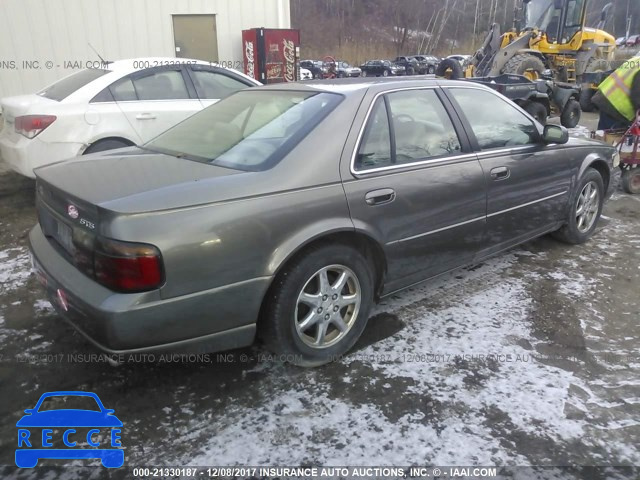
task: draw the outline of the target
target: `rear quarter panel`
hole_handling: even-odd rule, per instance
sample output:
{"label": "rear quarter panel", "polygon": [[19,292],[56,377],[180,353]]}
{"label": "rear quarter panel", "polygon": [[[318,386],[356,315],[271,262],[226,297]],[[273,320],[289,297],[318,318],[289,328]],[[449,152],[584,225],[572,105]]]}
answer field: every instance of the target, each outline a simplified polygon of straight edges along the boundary
{"label": "rear quarter panel", "polygon": [[[310,241],[333,232],[353,230],[345,195],[340,178],[340,157],[361,96],[355,94],[349,96],[276,166],[264,172],[233,175],[222,179],[225,191],[234,191],[233,198],[178,209],[132,214],[119,214],[115,212],[103,212],[104,218],[102,234],[112,238],[154,244],[161,250],[166,273],[166,283],[160,291],[163,298],[178,296],[261,277],[272,277],[291,256]],[[213,198],[218,190],[215,179],[209,184],[202,184],[197,195],[209,189]],[[130,203],[146,203],[138,194]]]}

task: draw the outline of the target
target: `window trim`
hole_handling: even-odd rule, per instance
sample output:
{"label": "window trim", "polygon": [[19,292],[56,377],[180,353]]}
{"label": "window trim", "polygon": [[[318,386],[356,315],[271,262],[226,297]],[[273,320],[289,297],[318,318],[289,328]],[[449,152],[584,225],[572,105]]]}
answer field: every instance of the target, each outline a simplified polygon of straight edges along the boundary
{"label": "window trim", "polygon": [[213,99],[202,97],[198,94],[198,89],[196,86],[195,72],[203,72],[225,76],[244,85],[244,88],[252,88],[258,85],[252,83],[245,78],[241,76],[222,68],[206,65],[199,65],[188,65],[184,72],[191,83],[193,90],[194,97],[193,98],[206,101],[211,100],[219,100],[222,98]]}
{"label": "window trim", "polygon": [[[473,150],[478,156],[478,158],[499,153],[504,153],[514,151],[528,150],[539,146],[542,139],[542,133],[536,121],[522,108],[514,102],[510,102],[506,97],[491,88],[471,85],[448,85],[441,88],[452,105],[466,132]],[[451,92],[451,89],[465,89],[485,91],[493,95],[510,107],[514,108],[528,118],[536,129],[539,137],[535,143],[524,145],[515,145],[511,147],[495,147],[491,149],[482,149],[479,144],[472,127],[460,105]]]}
{"label": "window trim", "polygon": [[[115,80],[98,92],[89,102],[89,104],[103,104],[141,102],[156,102],[200,100],[196,92],[195,87],[190,76],[181,65],[162,65],[154,67],[147,68],[131,72]],[[146,100],[140,99],[135,85],[134,80],[166,71],[176,71],[181,74],[188,94],[188,98],[156,99]],[[134,100],[116,100],[110,87],[128,78],[132,83],[137,98]],[[95,98],[102,94],[104,90],[108,90],[113,100],[103,101],[95,101]]]}
{"label": "window trim", "polygon": [[[356,138],[355,146],[351,155],[349,170],[352,175],[356,178],[373,174],[390,171],[430,165],[436,163],[445,163],[453,161],[464,160],[477,159],[477,155],[469,141],[465,126],[461,121],[459,126],[455,120],[459,117],[456,111],[451,111],[452,105],[447,104],[446,100],[450,102],[449,96],[442,98],[437,92],[443,90],[441,86],[437,85],[399,88],[378,92],[371,101]],[[393,164],[385,167],[381,167],[359,171],[355,167],[356,158],[362,142],[365,130],[374,107],[379,98],[396,92],[411,91],[413,90],[434,90],[444,109],[448,116],[461,144],[461,150],[459,155],[443,156],[401,164]],[[388,101],[385,96],[385,107],[389,123],[392,123],[389,113]],[[390,142],[395,145],[395,135],[391,135],[392,129],[390,124]],[[451,116],[455,113],[456,119]],[[395,149],[392,148],[392,156]]]}

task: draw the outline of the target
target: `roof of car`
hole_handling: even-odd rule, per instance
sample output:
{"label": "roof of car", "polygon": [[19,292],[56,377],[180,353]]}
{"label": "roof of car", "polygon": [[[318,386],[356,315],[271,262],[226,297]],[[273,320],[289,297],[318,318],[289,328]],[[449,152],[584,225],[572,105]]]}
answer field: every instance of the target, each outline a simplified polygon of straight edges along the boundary
{"label": "roof of car", "polygon": [[[405,88],[431,86],[457,86],[461,85],[461,80],[450,80],[428,76],[410,76],[406,77],[387,78],[383,77],[365,77],[316,80],[302,82],[272,84],[261,87],[258,89],[285,90],[312,91],[322,91],[338,93],[346,95],[355,92],[372,88],[377,88],[381,90],[391,90],[397,88]],[[488,88],[478,84],[472,83],[473,87]]]}

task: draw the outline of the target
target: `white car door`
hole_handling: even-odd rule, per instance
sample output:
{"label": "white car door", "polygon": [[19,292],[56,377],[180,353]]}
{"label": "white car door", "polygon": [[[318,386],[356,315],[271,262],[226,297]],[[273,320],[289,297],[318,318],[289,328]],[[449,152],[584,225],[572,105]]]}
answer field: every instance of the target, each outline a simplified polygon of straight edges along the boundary
{"label": "white car door", "polygon": [[202,109],[202,105],[189,81],[187,75],[180,66],[165,66],[156,68],[146,69],[129,75],[114,83],[110,88],[118,107],[125,116],[142,143],[146,142]]}
{"label": "white car door", "polygon": [[205,65],[192,64],[186,66],[194,85],[198,97],[205,108],[215,103],[219,100],[239,90],[256,85],[226,69]]}

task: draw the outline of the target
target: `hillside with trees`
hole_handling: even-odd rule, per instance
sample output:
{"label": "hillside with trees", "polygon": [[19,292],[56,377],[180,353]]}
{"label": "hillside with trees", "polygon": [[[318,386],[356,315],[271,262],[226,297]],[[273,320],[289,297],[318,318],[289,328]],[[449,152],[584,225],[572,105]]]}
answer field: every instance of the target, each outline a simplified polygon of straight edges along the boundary
{"label": "hillside with trees", "polygon": [[[473,53],[481,44],[491,24],[499,23],[503,31],[513,27],[514,13],[520,0],[291,0],[292,27],[301,29],[301,53],[303,58],[320,58],[331,55],[357,64],[367,59],[396,57],[396,55],[425,53],[445,56],[454,53]],[[640,33],[640,0],[590,0],[587,21],[589,27],[598,24],[602,8],[608,3],[613,3],[606,30],[617,37],[624,36],[627,28],[627,19],[631,17],[631,34]]]}

